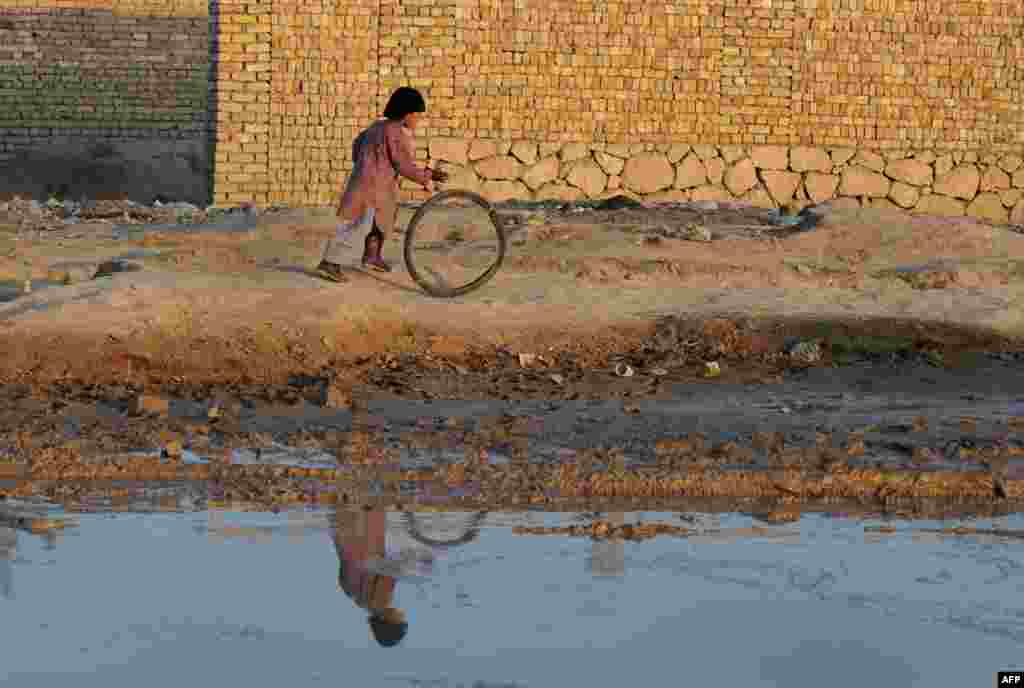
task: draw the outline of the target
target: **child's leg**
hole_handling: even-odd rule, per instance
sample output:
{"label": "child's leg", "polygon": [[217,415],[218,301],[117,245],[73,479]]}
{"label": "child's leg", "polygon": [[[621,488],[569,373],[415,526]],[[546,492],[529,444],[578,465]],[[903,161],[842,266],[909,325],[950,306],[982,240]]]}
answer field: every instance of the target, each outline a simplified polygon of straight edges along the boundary
{"label": "child's leg", "polygon": [[365,226],[373,226],[374,216],[374,210],[370,209],[356,220],[351,222],[339,222],[333,239],[328,240],[322,261],[337,264],[342,262],[345,250],[351,248],[353,236]]}
{"label": "child's leg", "polygon": [[382,259],[382,249],[385,238],[390,235],[395,223],[398,207],[396,197],[385,197],[376,199],[373,229],[366,238],[363,261],[364,266],[374,269],[387,272],[391,270],[390,265]]}
{"label": "child's leg", "polygon": [[384,234],[375,222],[372,229],[368,234],[365,240],[364,252],[362,261],[363,265],[379,271],[390,272],[391,270],[390,266],[382,257],[382,249],[384,238]]}

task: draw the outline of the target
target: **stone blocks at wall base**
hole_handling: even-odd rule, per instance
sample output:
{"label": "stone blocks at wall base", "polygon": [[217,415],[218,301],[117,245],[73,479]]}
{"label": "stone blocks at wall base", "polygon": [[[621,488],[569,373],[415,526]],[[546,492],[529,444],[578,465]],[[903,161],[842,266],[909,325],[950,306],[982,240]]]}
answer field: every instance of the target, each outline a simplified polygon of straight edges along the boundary
{"label": "stone blocks at wall base", "polygon": [[[492,201],[519,200],[536,201],[598,199],[620,194],[653,202],[711,201],[744,203],[764,207],[798,207],[835,200],[843,205],[873,207],[949,216],[967,216],[1004,224],[1024,214],[1024,164],[1019,156],[970,153],[939,155],[931,151],[871,151],[866,149],[763,146],[662,144],[622,146],[574,143],[562,145],[522,141],[500,144],[492,141],[440,138],[430,140],[422,162],[447,170],[452,176],[448,188],[464,188],[479,192]],[[412,198],[426,197],[412,184],[402,183]]]}

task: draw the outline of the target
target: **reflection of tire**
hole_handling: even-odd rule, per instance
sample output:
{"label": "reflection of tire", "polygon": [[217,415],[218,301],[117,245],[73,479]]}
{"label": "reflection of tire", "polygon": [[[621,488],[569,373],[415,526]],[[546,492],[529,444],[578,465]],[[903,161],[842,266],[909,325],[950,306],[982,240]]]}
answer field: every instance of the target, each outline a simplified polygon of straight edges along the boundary
{"label": "reflection of tire", "polygon": [[[490,203],[480,195],[465,190],[452,190],[438,193],[421,205],[412,218],[405,232],[404,245],[404,258],[408,272],[412,278],[424,291],[433,296],[450,298],[464,295],[481,287],[492,278],[501,266],[507,249],[507,240],[501,219]],[[417,266],[416,252],[414,245],[417,227],[428,213],[450,200],[459,200],[466,201],[486,211],[498,245],[498,254],[494,263],[478,277],[467,284],[456,287],[447,287],[436,285],[425,278],[422,266]]]}
{"label": "reflection of tire", "polygon": [[464,545],[475,540],[478,536],[480,528],[485,520],[488,512],[484,511],[476,512],[464,528],[464,532],[460,537],[451,539],[429,537],[423,533],[416,519],[416,513],[407,511],[403,513],[407,534],[415,541],[425,546],[435,548],[446,548]]}

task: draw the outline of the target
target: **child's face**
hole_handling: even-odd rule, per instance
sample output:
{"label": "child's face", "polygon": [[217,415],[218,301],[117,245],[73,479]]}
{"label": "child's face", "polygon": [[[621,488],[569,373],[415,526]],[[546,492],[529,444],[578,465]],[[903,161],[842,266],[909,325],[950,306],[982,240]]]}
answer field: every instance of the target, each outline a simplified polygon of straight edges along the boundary
{"label": "child's face", "polygon": [[417,127],[419,119],[419,113],[410,113],[404,118],[403,122],[405,127],[411,130],[413,130]]}

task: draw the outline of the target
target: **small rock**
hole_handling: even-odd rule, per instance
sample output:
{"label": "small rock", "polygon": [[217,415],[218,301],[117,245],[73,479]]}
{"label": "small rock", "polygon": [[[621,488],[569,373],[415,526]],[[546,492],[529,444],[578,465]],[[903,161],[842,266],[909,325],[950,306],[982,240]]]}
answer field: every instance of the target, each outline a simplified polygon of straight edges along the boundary
{"label": "small rock", "polygon": [[133,401],[132,410],[133,415],[152,415],[165,416],[169,413],[170,401],[161,397],[150,395],[137,395]]}
{"label": "small rock", "polygon": [[120,260],[109,260],[102,263],[98,266],[94,275],[94,279],[105,277],[124,272],[136,272],[142,269],[141,265],[132,262]]}
{"label": "small rock", "polygon": [[518,356],[518,360],[520,367],[526,368],[536,362],[537,358],[537,354],[527,353],[519,353]]}
{"label": "small rock", "polygon": [[928,447],[914,447],[912,453],[911,462],[916,465],[925,465],[936,462],[940,459],[939,455],[932,449]]}
{"label": "small rock", "polygon": [[799,362],[809,364],[819,362],[822,356],[821,342],[815,340],[810,341],[800,341],[791,346],[787,352],[792,359]]}
{"label": "small rock", "polygon": [[328,384],[323,389],[321,405],[326,408],[346,408],[351,406],[352,401],[350,396],[333,384]]}
{"label": "small rock", "polygon": [[556,384],[561,386],[564,382],[564,379],[562,375],[558,374],[553,374],[548,377]]}
{"label": "small rock", "polygon": [[630,366],[626,364],[620,363],[615,366],[614,372],[617,376],[622,377],[632,377],[635,373],[634,369]]}
{"label": "small rock", "polygon": [[685,229],[685,237],[689,240],[693,241],[708,242],[712,241],[712,234],[705,226],[694,223],[689,223]]}
{"label": "small rock", "polygon": [[183,448],[181,442],[178,440],[172,440],[166,444],[162,452],[162,455],[167,458],[176,459],[180,459],[183,453]]}
{"label": "small rock", "polygon": [[650,371],[652,375],[659,377],[664,376],[668,374],[668,370],[658,367],[660,368],[654,368]]}

